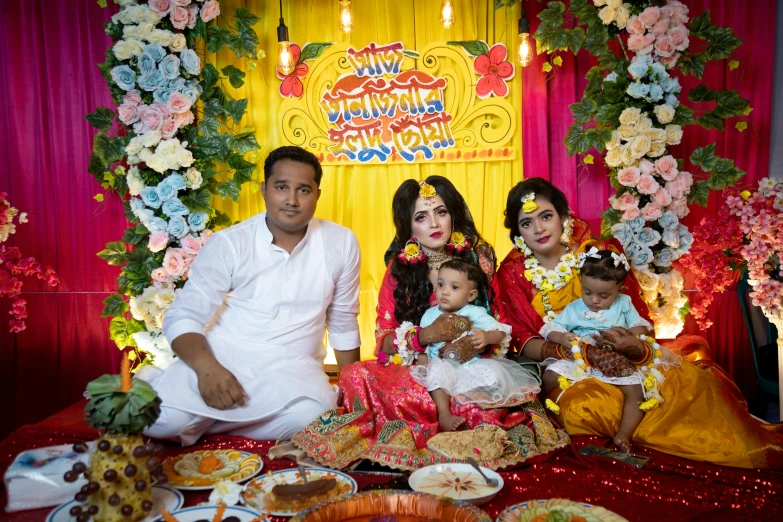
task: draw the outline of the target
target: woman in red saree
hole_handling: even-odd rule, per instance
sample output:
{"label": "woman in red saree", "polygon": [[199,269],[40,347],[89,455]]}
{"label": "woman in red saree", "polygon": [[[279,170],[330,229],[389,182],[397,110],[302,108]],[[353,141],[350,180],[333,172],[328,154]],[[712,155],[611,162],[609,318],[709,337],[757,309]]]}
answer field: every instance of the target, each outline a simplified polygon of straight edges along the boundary
{"label": "woman in red saree", "polygon": [[[439,176],[430,176],[425,182],[405,181],[395,193],[393,207],[396,232],[392,258],[382,282],[377,309],[376,337],[378,361],[363,361],[344,368],[340,377],[340,386],[343,391],[343,407],[326,413],[292,438],[292,442],[321,464],[334,468],[343,468],[360,459],[365,459],[398,469],[410,470],[450,460],[427,448],[427,441],[439,432],[437,409],[427,390],[411,378],[410,367],[399,364],[404,354],[413,346],[454,339],[459,316],[444,314],[431,327],[416,328],[425,310],[434,304],[433,282],[440,265],[448,259],[459,257],[477,263],[488,276],[491,288],[497,288],[494,280],[496,263],[494,251],[479,235],[461,195],[447,179]],[[510,443],[502,457],[489,461],[476,457],[483,465],[495,469],[508,467],[533,459],[547,458],[547,454],[570,443],[565,431],[555,429],[537,399],[514,408],[482,409],[475,404],[459,405],[452,399],[451,412],[466,419],[466,428],[471,429],[483,424],[497,425],[507,431]],[[484,294],[474,303],[489,308],[491,296]]]}
{"label": "woman in red saree", "polygon": [[[721,369],[705,360],[693,365],[685,359],[680,367],[664,371],[665,379],[659,391],[664,401],[647,413],[633,436],[633,442],[659,451],[689,459],[742,468],[783,468],[783,436],[778,425],[764,425],[750,416],[739,391]],[[548,182],[539,178],[531,178],[520,183],[509,192],[506,211],[506,226],[519,249],[530,253],[527,257],[520,251],[512,251],[500,265],[497,277],[501,292],[499,320],[512,326],[512,343],[524,356],[537,360],[572,358],[571,351],[545,341],[538,334],[544,323],[543,317],[550,313],[558,313],[570,302],[581,297],[581,287],[578,276],[552,288],[538,288],[525,277],[525,270],[538,267],[553,271],[566,252],[577,254],[592,246],[603,248],[621,248],[617,240],[599,241],[591,239],[585,222],[571,217],[565,195]],[[564,391],[556,389],[549,396],[559,407],[558,420],[570,435],[594,435],[612,438],[618,429],[623,405],[623,395],[616,387],[590,378],[579,381]],[[608,366],[623,367],[646,359],[649,346],[632,335],[612,331],[603,335],[616,346],[614,353],[596,348],[598,358],[617,357]],[[707,343],[697,336],[682,336],[671,343],[663,344],[673,351],[684,355]],[[626,291],[641,315],[646,316],[647,307],[641,299],[638,284],[630,273],[626,283]],[[570,239],[560,242],[564,229],[571,228]],[[536,205],[522,204],[530,198]],[[564,226],[567,219],[573,223]]]}

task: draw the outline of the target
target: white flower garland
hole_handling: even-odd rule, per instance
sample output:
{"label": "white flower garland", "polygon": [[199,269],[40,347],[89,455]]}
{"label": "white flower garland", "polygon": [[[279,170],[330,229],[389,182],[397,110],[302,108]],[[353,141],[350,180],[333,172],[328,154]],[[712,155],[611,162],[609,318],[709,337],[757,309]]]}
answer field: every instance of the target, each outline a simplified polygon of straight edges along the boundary
{"label": "white flower garland", "polygon": [[414,362],[416,355],[414,351],[409,348],[406,335],[415,325],[409,321],[404,321],[399,327],[395,329],[394,343],[397,348],[398,354],[401,357],[402,361],[401,365],[410,366]]}
{"label": "white flower garland", "polygon": [[530,248],[526,244],[520,235],[514,238],[515,246],[525,255],[525,278],[536,286],[541,294],[545,314],[543,318],[545,323],[552,321],[556,316],[548,299],[548,292],[562,288],[571,281],[579,272],[579,262],[576,256],[568,249],[553,270],[548,270],[542,267]]}

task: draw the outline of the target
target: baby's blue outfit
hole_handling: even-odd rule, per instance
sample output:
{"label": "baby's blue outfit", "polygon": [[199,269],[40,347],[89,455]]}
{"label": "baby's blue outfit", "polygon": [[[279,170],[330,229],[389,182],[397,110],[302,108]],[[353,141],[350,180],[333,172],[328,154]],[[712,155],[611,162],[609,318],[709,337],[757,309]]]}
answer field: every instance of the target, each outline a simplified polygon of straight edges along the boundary
{"label": "baby's blue outfit", "polygon": [[553,332],[573,333],[583,338],[585,342],[595,343],[589,336],[603,330],[609,329],[614,326],[629,328],[640,326],[651,327],[650,323],[639,315],[628,295],[619,294],[609,309],[594,312],[589,309],[582,299],[575,300],[568,304],[559,315],[541,329],[540,334],[545,338]]}
{"label": "baby's blue outfit", "polygon": [[[453,312],[455,315],[466,316],[473,322],[473,328],[483,330],[498,330],[497,325],[501,324],[488,314],[486,309],[482,307],[468,304],[457,312]],[[444,313],[439,306],[434,306],[425,311],[419,324],[423,328],[431,325],[438,317]],[[442,342],[428,344],[426,352],[430,360],[438,358],[439,350],[446,343]],[[478,356],[471,360],[479,359]]]}

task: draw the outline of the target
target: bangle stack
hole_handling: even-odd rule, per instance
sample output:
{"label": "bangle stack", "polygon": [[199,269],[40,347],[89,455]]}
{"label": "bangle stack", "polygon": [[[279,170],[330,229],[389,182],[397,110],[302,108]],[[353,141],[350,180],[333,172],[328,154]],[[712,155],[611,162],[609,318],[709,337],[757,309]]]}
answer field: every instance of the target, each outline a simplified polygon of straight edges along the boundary
{"label": "bangle stack", "polygon": [[390,362],[403,365],[410,366],[414,361],[418,353],[423,353],[425,350],[418,341],[418,334],[421,328],[413,325],[413,323],[406,321],[395,330],[394,344],[397,347],[398,353],[390,358]]}

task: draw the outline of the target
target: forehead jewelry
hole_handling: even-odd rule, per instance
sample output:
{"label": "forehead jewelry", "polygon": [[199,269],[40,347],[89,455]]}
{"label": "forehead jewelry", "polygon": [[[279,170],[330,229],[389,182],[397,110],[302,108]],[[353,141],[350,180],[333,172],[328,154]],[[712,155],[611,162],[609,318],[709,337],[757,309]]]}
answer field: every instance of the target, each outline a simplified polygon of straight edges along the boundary
{"label": "forehead jewelry", "polygon": [[523,204],[522,208],[525,213],[531,213],[538,209],[539,205],[535,203],[534,199],[536,197],[534,192],[531,192],[521,198],[521,201]]}
{"label": "forehead jewelry", "polygon": [[431,206],[435,203],[435,199],[437,195],[436,189],[431,185],[423,181],[419,181],[420,190],[419,191],[419,197],[424,200],[424,201],[427,206]]}

